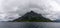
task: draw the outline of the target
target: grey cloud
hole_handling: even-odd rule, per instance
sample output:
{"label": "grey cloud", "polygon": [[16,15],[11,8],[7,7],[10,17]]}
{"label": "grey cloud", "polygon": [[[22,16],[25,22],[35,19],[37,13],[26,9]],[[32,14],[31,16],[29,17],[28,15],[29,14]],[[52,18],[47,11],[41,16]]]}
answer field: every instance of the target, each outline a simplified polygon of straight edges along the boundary
{"label": "grey cloud", "polygon": [[[52,20],[59,19],[60,13],[59,15],[60,10],[59,6],[60,8],[60,5],[58,4],[59,3],[54,0],[4,0],[0,3],[2,3],[0,8],[3,8],[1,9],[0,10],[1,11],[3,12],[0,12],[1,13],[6,14],[2,16],[0,14],[1,18],[0,19],[3,21],[7,21],[16,19],[17,18],[20,17],[26,13],[31,11],[31,10],[39,14],[43,14],[41,15]],[[57,13],[58,13],[58,14],[57,15]],[[11,18],[13,19],[10,19]],[[15,18],[15,17],[16,17],[16,18]]]}

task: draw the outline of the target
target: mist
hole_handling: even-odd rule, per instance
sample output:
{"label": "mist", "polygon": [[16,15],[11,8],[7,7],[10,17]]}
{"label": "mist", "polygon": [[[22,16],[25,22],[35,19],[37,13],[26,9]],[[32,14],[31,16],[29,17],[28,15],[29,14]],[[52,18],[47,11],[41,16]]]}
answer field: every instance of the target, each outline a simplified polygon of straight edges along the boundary
{"label": "mist", "polygon": [[60,4],[59,0],[0,0],[1,1],[0,4],[0,21],[11,21],[20,17],[28,12],[33,11],[39,14],[42,14],[42,16],[52,20],[55,20],[60,18],[60,12],[59,14],[60,10]]}

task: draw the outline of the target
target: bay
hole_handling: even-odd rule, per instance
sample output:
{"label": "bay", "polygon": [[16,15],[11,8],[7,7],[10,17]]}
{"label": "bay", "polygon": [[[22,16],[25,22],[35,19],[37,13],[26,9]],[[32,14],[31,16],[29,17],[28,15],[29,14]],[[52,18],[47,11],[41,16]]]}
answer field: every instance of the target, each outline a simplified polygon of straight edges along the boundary
{"label": "bay", "polygon": [[60,23],[58,22],[0,22],[0,28],[60,28]]}

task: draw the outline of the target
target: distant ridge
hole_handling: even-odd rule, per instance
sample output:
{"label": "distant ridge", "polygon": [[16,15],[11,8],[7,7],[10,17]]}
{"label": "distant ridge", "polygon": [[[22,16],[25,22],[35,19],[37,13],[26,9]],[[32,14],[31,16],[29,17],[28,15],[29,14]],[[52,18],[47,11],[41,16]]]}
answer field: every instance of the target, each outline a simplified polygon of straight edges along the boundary
{"label": "distant ridge", "polygon": [[53,21],[55,22],[60,22],[60,19],[56,19],[56,20]]}
{"label": "distant ridge", "polygon": [[26,14],[21,17],[17,18],[19,19],[13,20],[13,22],[52,22],[52,21],[46,18],[45,18],[40,14],[34,13],[36,12],[30,11],[32,12],[27,12]]}

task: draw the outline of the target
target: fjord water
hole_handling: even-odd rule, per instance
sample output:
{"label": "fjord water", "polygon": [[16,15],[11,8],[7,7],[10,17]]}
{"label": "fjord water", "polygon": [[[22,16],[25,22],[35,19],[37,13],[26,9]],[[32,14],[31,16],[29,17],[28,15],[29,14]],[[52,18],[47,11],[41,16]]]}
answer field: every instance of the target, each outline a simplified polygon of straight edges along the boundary
{"label": "fjord water", "polygon": [[48,22],[0,22],[0,28],[60,28],[60,23]]}

